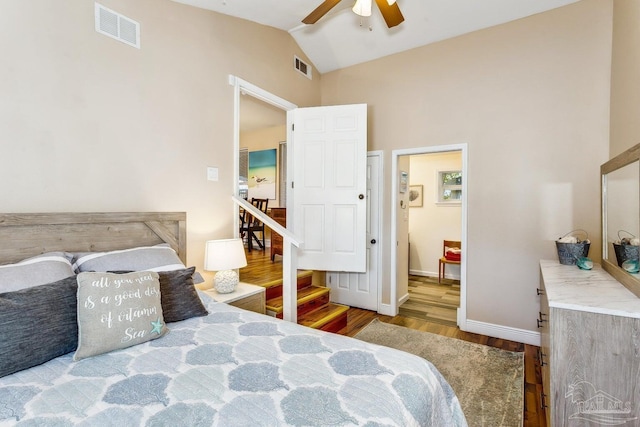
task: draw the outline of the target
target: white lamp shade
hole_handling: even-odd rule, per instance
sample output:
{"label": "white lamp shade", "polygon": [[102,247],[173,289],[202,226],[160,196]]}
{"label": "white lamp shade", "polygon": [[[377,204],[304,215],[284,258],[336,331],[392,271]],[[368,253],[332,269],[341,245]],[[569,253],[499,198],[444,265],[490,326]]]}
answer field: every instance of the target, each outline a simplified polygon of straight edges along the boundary
{"label": "white lamp shade", "polygon": [[355,13],[360,16],[366,17],[371,16],[372,4],[372,0],[357,0],[355,4],[352,9],[354,13]]}
{"label": "white lamp shade", "polygon": [[210,271],[217,271],[230,270],[245,267],[247,264],[243,243],[241,239],[227,239],[223,240],[211,240],[206,242],[205,252],[204,269]]}

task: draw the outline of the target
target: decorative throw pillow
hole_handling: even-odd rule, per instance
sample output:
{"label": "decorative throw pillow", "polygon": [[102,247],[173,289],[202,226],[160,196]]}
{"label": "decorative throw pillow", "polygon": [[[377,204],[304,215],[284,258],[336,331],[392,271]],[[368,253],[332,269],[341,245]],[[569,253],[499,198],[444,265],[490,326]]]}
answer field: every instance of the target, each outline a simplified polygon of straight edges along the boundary
{"label": "decorative throw pillow", "polygon": [[104,252],[81,253],[75,254],[75,261],[73,267],[78,272],[84,272],[95,271],[99,272],[114,271],[170,271],[186,268],[174,250],[167,244],[159,244],[159,245]]}
{"label": "decorative throw pillow", "polygon": [[164,317],[166,322],[174,322],[187,319],[193,317],[204,316],[208,313],[196,291],[194,284],[193,275],[195,271],[195,266],[191,268],[167,272],[159,272],[161,299]]}
{"label": "decorative throw pillow", "polygon": [[[165,322],[170,323],[194,317],[204,316],[208,313],[201,300],[194,285],[195,266],[187,269],[163,272],[158,272],[160,287],[162,309]],[[117,274],[129,273],[116,271]]]}
{"label": "decorative throw pillow", "polygon": [[78,346],[73,360],[79,360],[84,358],[135,345],[163,336],[168,330],[165,325],[162,311],[158,273],[147,271],[141,271],[125,274],[85,272],[78,274],[77,310],[78,320]]}
{"label": "decorative throw pillow", "polygon": [[76,350],[78,333],[77,316],[77,284],[75,275],[53,283],[0,294],[0,377],[44,363],[59,356]]}
{"label": "decorative throw pillow", "polygon": [[70,262],[72,255],[62,252],[49,252],[38,256],[26,259],[14,264],[0,265],[0,292],[10,292],[50,283],[69,277],[74,276],[74,271]]}

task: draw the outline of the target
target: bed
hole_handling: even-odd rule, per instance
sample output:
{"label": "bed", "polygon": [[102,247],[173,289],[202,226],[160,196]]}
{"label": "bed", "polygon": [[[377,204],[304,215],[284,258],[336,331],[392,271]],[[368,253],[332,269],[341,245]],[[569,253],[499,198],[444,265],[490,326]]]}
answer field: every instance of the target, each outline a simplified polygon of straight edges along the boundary
{"label": "bed", "polygon": [[[416,356],[335,334],[319,331],[214,301],[193,287],[193,269],[186,268],[186,215],[182,213],[78,213],[74,214],[0,214],[0,265],[0,305],[23,302],[22,314],[8,319],[0,314],[0,337],[7,336],[6,331],[32,321],[28,312],[43,301],[29,297],[44,289],[62,293],[63,285],[73,289],[74,319],[77,336],[57,333],[67,350],[50,360],[0,377],[0,425],[87,426],[137,426],[141,425],[194,426],[366,425],[371,426],[466,426],[466,422],[455,394],[432,364]],[[90,292],[104,292],[100,285],[106,277],[113,283],[145,283],[146,289],[158,289],[162,294],[161,316],[141,343],[113,349],[103,348],[78,358],[79,351],[109,342],[110,324],[103,314],[98,325],[85,323],[88,301],[110,300],[103,295],[100,299]],[[52,284],[35,285],[9,290],[1,280],[19,261],[58,251],[69,256],[76,273],[85,265],[83,272]],[[122,271],[112,272],[113,264],[97,270],[95,254],[119,255],[158,247],[172,251],[182,265],[169,271],[123,267]],[[53,298],[45,321],[35,320],[33,337],[20,344],[25,356],[15,361],[21,364],[57,334],[48,330],[66,308],[57,309]],[[176,288],[192,293],[175,298],[175,307],[164,304]],[[94,326],[100,335],[95,343],[88,338]],[[7,368],[6,358],[0,358],[0,371]]]}

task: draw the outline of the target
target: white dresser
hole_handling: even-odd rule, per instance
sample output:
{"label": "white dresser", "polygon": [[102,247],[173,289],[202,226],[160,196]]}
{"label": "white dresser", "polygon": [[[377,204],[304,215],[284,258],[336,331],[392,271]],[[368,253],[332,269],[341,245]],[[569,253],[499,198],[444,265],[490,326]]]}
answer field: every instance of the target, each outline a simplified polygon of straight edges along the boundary
{"label": "white dresser", "polygon": [[547,406],[547,421],[549,426],[583,426],[606,425],[640,426],[640,299],[632,293],[597,265],[591,271],[581,270],[577,266],[563,265],[556,261],[540,261],[541,277],[538,293],[540,297],[540,312],[537,322],[541,331],[542,343],[539,357],[542,368],[544,395],[542,400]]}

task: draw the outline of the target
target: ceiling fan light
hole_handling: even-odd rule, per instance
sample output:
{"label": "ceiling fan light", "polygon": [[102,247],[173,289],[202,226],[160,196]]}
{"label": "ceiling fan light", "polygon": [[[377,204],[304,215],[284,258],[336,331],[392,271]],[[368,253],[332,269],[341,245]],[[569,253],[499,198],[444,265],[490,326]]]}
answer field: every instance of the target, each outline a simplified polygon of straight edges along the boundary
{"label": "ceiling fan light", "polygon": [[357,0],[355,4],[352,9],[354,13],[360,16],[366,17],[371,16],[372,8],[372,0]]}

